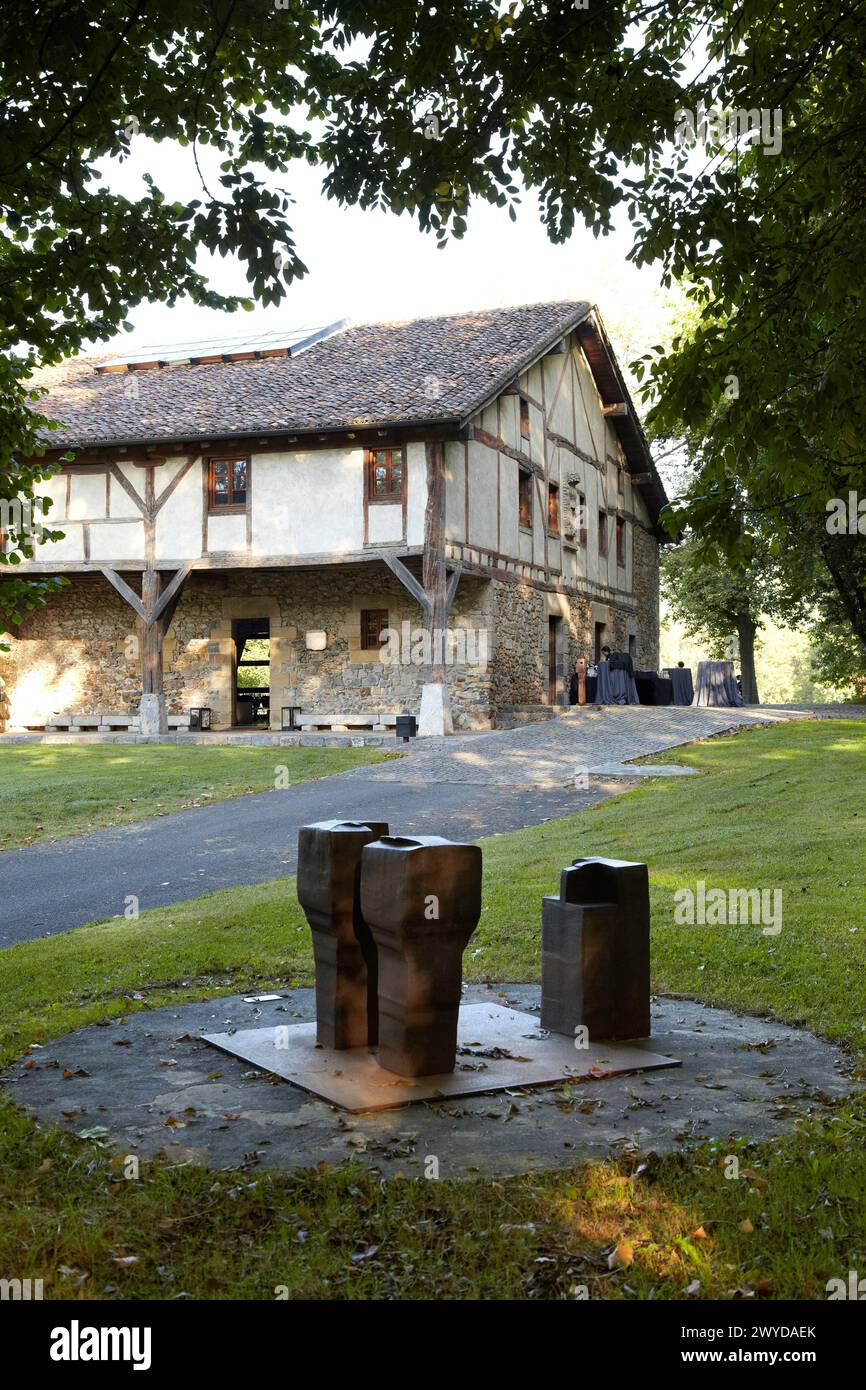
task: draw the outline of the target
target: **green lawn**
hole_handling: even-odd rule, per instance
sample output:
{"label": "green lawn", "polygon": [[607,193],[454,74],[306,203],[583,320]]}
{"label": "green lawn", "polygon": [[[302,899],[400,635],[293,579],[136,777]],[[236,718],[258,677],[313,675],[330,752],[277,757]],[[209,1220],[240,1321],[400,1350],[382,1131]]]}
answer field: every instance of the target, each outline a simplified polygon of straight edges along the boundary
{"label": "green lawn", "polygon": [[[381,1186],[358,1167],[293,1175],[208,1172],[153,1164],[136,1183],[119,1180],[108,1153],[93,1143],[41,1131],[4,1099],[0,1113],[0,1268],[35,1277],[51,1272],[53,1296],[165,1297],[183,1291],[199,1297],[272,1297],[280,1284],[294,1297],[571,1297],[584,1285],[592,1298],[726,1297],[738,1289],[769,1297],[824,1298],[826,1280],[866,1266],[866,1097],[858,1096],[827,1121],[803,1122],[792,1137],[754,1147],[741,1137],[744,1178],[731,1182],[722,1175],[730,1144],[667,1157],[596,1164],[498,1182],[399,1180]],[[804,1023],[846,1044],[861,1066],[866,1060],[866,908],[862,876],[866,783],[866,723],[848,720],[780,725],[667,753],[701,769],[701,777],[653,782],[571,818],[485,841],[484,915],[466,962],[469,979],[537,979],[540,896],[556,890],[559,869],[577,855],[596,852],[648,860],[652,884],[654,987]],[[292,880],[235,890],[11,948],[0,954],[0,1060],[81,1024],[182,998],[312,982],[310,951]],[[781,887],[784,922],[779,936],[765,936],[759,926],[674,926],[673,893],[702,879],[711,887]],[[608,1268],[608,1255],[619,1245],[625,1263]]]}
{"label": "green lawn", "polygon": [[0,747],[0,850],[116,824],[126,823],[253,792],[273,790],[279,774],[282,785],[324,776],[380,760],[384,755],[372,748],[136,745],[8,744]]}

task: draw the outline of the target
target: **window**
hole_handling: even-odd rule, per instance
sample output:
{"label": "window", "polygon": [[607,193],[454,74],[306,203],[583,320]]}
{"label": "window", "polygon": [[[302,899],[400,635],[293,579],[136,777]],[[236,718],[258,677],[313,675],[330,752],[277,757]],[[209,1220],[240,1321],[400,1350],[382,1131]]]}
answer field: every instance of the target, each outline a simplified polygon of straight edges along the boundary
{"label": "window", "polygon": [[587,545],[587,516],[586,499],[584,494],[578,493],[578,518],[579,540],[580,545],[585,548]]}
{"label": "window", "polygon": [[559,535],[559,489],[556,484],[550,483],[548,490],[548,530],[550,534]]}
{"label": "window", "polygon": [[522,395],[519,399],[519,408],[520,432],[521,436],[528,439],[531,433],[530,424],[530,414],[529,403]]}
{"label": "window", "polygon": [[209,508],[210,512],[245,511],[247,506],[249,473],[249,458],[211,458],[209,462]]}
{"label": "window", "polygon": [[608,552],[607,515],[604,510],[599,510],[598,515],[598,550],[599,556],[606,556]]}
{"label": "window", "polygon": [[396,502],[402,500],[405,480],[405,464],[403,448],[384,448],[370,451],[368,455],[367,470],[367,485],[368,499],[372,502]]}
{"label": "window", "polygon": [[361,649],[366,650],[379,650],[381,646],[381,634],[389,625],[389,617],[388,610],[361,610],[360,620],[361,634]]}
{"label": "window", "polygon": [[519,523],[522,528],[532,529],[533,524],[532,481],[532,474],[526,470],[520,468],[518,473],[519,501]]}
{"label": "window", "polygon": [[625,523],[623,518],[616,516],[616,553],[617,563],[619,567],[624,567],[626,563],[625,548]]}

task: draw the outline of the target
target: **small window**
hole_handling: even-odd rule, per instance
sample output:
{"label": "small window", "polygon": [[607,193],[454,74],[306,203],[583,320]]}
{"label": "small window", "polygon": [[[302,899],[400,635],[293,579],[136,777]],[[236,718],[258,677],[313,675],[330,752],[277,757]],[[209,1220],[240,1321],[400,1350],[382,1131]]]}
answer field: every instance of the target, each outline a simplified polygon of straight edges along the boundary
{"label": "small window", "polygon": [[579,543],[584,549],[587,545],[587,511],[585,495],[578,493],[578,515]]}
{"label": "small window", "polygon": [[249,459],[245,458],[211,458],[209,462],[209,511],[214,512],[246,510],[248,497]]}
{"label": "small window", "polygon": [[616,553],[617,563],[619,567],[624,567],[626,562],[625,551],[625,523],[623,518],[616,516]]}
{"label": "small window", "polygon": [[530,422],[530,412],[529,403],[522,395],[519,399],[520,431],[521,436],[528,439],[531,433]]}
{"label": "small window", "polygon": [[381,638],[382,632],[389,627],[389,617],[388,610],[362,610],[360,615],[361,637],[361,646],[363,650],[379,650],[381,646]]}
{"label": "small window", "polygon": [[599,509],[598,516],[598,550],[599,556],[606,556],[608,553],[608,538],[607,515],[605,511]]}
{"label": "small window", "polygon": [[370,501],[394,502],[402,500],[404,490],[405,472],[404,456],[402,448],[384,448],[370,451],[368,455],[368,497]]}
{"label": "small window", "polygon": [[532,484],[532,473],[523,469],[519,469],[519,523],[522,528],[532,529],[533,521]]}
{"label": "small window", "polygon": [[548,530],[550,534],[558,535],[560,527],[559,522],[559,489],[556,484],[550,483],[548,490]]}

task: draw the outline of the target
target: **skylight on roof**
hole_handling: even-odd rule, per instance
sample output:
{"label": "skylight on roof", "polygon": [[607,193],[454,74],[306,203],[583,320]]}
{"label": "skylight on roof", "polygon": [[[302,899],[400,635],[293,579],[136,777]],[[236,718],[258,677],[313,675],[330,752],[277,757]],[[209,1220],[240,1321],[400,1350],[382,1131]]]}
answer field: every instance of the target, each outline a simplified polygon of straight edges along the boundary
{"label": "skylight on roof", "polygon": [[97,374],[207,363],[239,361],[272,357],[295,357],[314,344],[343,330],[348,325],[348,319],[342,319],[323,326],[304,327],[291,330],[278,329],[226,338],[165,345],[144,346],[132,355],[115,357],[96,367]]}

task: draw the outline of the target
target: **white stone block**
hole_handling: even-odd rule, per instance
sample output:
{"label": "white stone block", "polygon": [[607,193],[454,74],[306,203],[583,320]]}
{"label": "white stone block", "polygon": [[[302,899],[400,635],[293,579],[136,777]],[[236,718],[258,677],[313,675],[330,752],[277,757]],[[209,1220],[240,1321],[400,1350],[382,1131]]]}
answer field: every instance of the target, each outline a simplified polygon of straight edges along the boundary
{"label": "white stone block", "polygon": [[420,714],[418,722],[418,737],[449,735],[453,733],[453,724],[447,687],[445,684],[428,682],[423,685]]}

